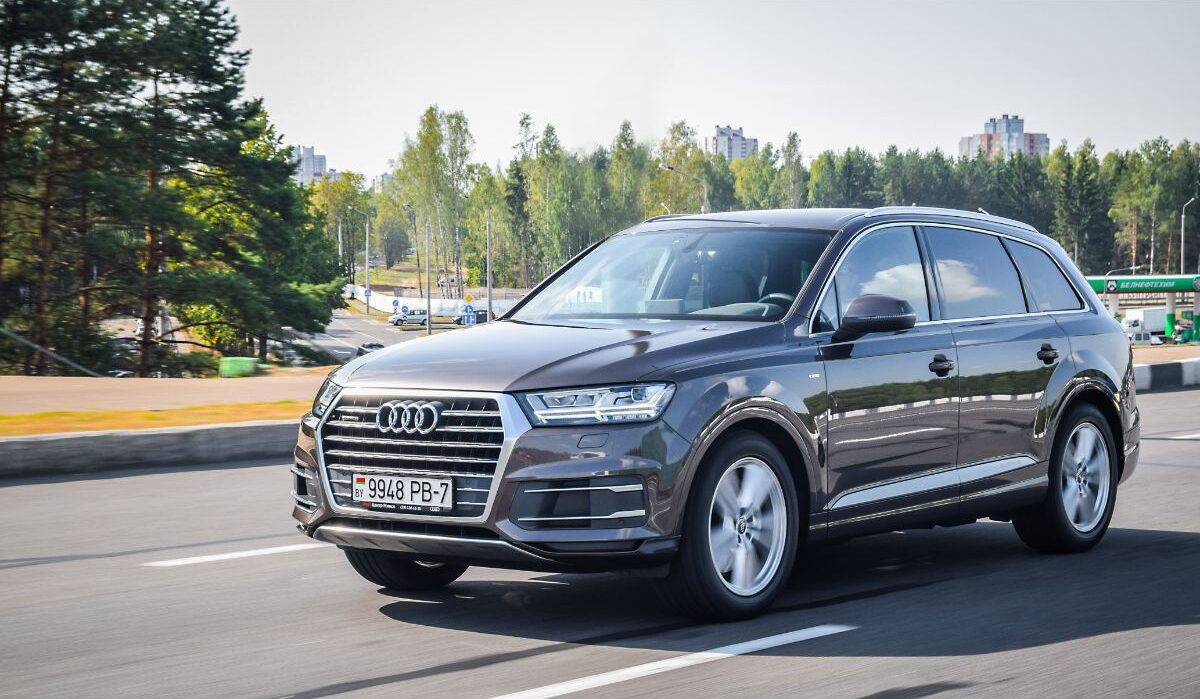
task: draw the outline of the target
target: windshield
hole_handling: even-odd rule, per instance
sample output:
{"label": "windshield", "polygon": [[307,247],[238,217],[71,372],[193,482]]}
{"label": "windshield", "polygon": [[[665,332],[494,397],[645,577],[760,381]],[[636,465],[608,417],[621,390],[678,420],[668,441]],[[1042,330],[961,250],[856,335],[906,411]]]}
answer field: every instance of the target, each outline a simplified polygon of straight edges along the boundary
{"label": "windshield", "polygon": [[530,321],[601,318],[721,318],[752,320],[776,320],[784,315],[833,234],[826,232],[741,228],[737,229],[686,229],[618,235],[610,238],[537,293],[510,317],[517,320]]}

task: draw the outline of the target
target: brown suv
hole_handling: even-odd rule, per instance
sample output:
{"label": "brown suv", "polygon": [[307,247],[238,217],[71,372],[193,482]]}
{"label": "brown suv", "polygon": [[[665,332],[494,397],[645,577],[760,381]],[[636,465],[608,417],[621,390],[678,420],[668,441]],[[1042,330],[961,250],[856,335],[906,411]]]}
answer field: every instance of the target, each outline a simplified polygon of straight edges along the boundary
{"label": "brown suv", "polygon": [[962,524],[984,517],[1011,519],[1022,541],[1045,551],[1084,551],[1099,542],[1109,524],[1118,483],[1135,469],[1140,431],[1128,341],[1058,245],[1022,223],[968,212],[907,207],[869,210],[768,211],[654,218],[599,243],[560,268],[499,321],[397,345],[357,359],[330,375],[301,426],[294,468],[294,515],[307,535],[342,547],[354,569],[373,583],[395,589],[429,589],[449,584],[470,565],[559,571],[638,570],[660,577],[665,596],[691,612],[714,618],[741,618],[766,608],[781,590],[804,544],[904,528]]}

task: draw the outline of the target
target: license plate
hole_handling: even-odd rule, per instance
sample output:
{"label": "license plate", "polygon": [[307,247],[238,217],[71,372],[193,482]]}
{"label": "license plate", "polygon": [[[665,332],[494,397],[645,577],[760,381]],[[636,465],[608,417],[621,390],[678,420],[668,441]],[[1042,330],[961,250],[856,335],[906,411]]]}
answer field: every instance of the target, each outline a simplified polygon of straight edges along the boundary
{"label": "license plate", "polygon": [[352,499],[370,509],[379,510],[398,510],[439,512],[451,509],[453,505],[453,479],[441,479],[362,474],[354,474],[353,479]]}

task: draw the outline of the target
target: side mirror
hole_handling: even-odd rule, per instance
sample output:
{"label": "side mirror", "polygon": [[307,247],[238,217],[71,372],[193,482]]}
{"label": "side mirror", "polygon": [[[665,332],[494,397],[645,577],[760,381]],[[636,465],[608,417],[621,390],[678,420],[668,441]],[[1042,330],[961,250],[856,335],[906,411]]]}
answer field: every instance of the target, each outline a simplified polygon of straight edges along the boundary
{"label": "side mirror", "polygon": [[832,336],[833,342],[844,342],[854,340],[869,333],[902,331],[915,327],[916,315],[908,301],[889,296],[874,294],[864,294],[854,299],[848,307],[839,327]]}

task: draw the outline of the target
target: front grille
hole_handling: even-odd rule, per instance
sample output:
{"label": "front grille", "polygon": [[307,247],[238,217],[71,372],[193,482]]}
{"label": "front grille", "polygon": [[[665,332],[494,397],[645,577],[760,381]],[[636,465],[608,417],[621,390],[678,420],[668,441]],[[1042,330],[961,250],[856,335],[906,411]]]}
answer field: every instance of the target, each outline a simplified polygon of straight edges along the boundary
{"label": "front grille", "polygon": [[339,399],[321,429],[321,442],[328,480],[335,504],[349,510],[378,512],[352,500],[352,480],[355,473],[441,478],[452,477],[454,489],[453,507],[449,512],[409,511],[405,513],[467,518],[481,516],[486,506],[504,439],[503,425],[498,403],[494,398],[404,396],[405,400],[436,403],[440,413],[437,427],[428,434],[381,433],[375,424],[379,406],[398,397],[393,395],[348,395]]}

